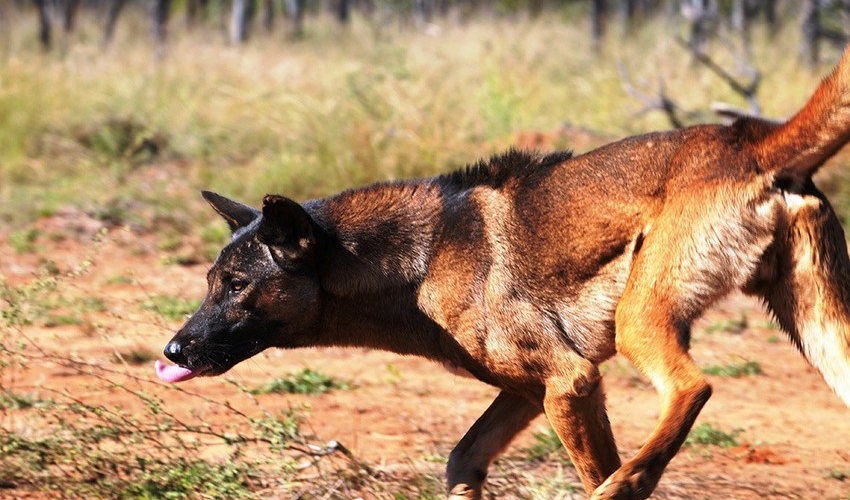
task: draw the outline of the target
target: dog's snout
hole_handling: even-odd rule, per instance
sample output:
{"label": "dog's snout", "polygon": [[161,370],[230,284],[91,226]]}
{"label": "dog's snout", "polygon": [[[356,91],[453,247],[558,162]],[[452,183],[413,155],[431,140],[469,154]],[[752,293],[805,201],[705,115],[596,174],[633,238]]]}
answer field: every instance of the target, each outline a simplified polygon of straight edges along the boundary
{"label": "dog's snout", "polygon": [[171,341],[166,345],[164,349],[164,353],[165,357],[171,361],[176,363],[180,363],[183,359],[182,346],[179,341]]}

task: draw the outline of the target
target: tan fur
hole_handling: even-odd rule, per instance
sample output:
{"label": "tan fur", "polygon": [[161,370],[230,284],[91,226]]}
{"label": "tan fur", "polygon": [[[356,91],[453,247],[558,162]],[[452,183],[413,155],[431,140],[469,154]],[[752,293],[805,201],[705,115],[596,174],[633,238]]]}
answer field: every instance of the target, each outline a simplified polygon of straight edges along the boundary
{"label": "tan fur", "polygon": [[[451,453],[447,473],[451,499],[481,499],[489,464],[534,417],[544,412],[565,446],[591,499],[643,499],[650,495],[711,394],[711,387],[688,353],[691,323],[717,300],[738,288],[763,299],[794,343],[844,401],[850,406],[850,263],[842,229],[828,201],[810,179],[815,171],[850,138],[850,51],[800,112],[784,125],[745,117],[729,126],[710,125],[628,138],[576,157],[512,152],[453,174],[430,179],[374,185],[301,205],[280,196],[267,196],[262,213],[209,192],[204,195],[230,224],[235,236],[211,269],[208,298],[168,345],[164,354],[181,367],[160,369],[164,379],[180,380],[219,373],[266,348],[329,345],[368,346],[427,357],[502,389],[498,397]],[[658,423],[635,456],[621,463],[607,417],[599,364],[618,352],[652,382],[661,397]]]}
{"label": "tan fur", "polygon": [[[526,191],[523,196],[561,204],[557,207],[534,205],[532,230],[519,227],[528,216],[504,207],[513,186],[490,194],[476,193],[477,199],[488,199],[484,222],[494,263],[487,278],[484,310],[499,313],[484,335],[501,337],[503,325],[523,325],[518,331],[533,331],[537,347],[548,359],[540,365],[529,348],[520,353],[505,349],[502,338],[487,342],[484,350],[475,354],[492,371],[519,382],[531,372],[544,381],[543,409],[568,450],[589,494],[595,498],[647,498],[685,437],[712,390],[688,354],[689,324],[716,300],[737,288],[762,296],[805,355],[850,406],[850,263],[840,227],[826,200],[811,186],[810,175],[850,137],[850,92],[847,55],[839,67],[820,87],[808,105],[784,126],[745,118],[730,129],[703,125],[677,133],[644,136],[620,142],[571,160],[570,168],[556,169],[544,183]],[[596,363],[609,357],[617,349],[653,382],[661,398],[661,413],[656,428],[636,456],[621,466],[605,415]],[[561,333],[571,341],[571,349],[560,348],[558,338],[547,338],[546,325],[535,325],[534,313],[548,297],[548,290],[569,290],[566,300],[553,299],[548,304],[561,319]],[[449,486],[455,498],[480,498],[481,481],[466,483],[455,478],[470,476],[468,469],[482,464],[461,463],[455,454],[449,464]],[[581,267],[580,258],[613,248],[614,257],[580,280],[569,276],[571,268]],[[571,200],[558,195],[570,183],[559,176],[591,176],[605,162],[606,182],[586,184],[584,192],[568,191]],[[520,301],[503,288],[520,280],[537,292],[533,306]],[[444,311],[451,304],[432,292],[419,295],[424,310]],[[517,251],[509,242],[517,233],[540,253]],[[498,400],[483,421],[496,426],[492,412],[511,413]],[[631,164],[634,168],[611,172],[610,163]],[[479,436],[483,449],[500,449]],[[505,424],[505,435],[519,427],[512,422]],[[513,361],[518,371],[500,366]],[[459,448],[472,447],[466,437]],[[763,277],[765,265],[770,268],[770,277]],[[534,262],[509,262],[520,257]],[[448,331],[465,331],[443,324]],[[427,276],[422,290],[430,289]]]}

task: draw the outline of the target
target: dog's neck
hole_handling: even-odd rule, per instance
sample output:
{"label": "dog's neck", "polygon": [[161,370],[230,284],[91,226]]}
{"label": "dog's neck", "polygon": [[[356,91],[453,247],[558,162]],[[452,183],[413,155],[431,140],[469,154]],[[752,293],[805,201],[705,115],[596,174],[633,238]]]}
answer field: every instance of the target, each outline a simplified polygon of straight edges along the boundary
{"label": "dog's neck", "polygon": [[495,384],[495,380],[487,369],[458,344],[454,338],[417,306],[417,286],[409,285],[376,293],[363,293],[353,296],[323,295],[321,322],[315,332],[316,336],[308,340],[309,346],[360,347],[383,350],[399,354],[420,356],[450,367],[464,370],[486,383]]}
{"label": "dog's neck", "polygon": [[322,323],[313,342],[320,345],[353,346],[376,348],[404,354],[413,354],[464,367],[471,364],[462,350],[452,346],[453,339],[418,307],[418,289],[425,277],[444,212],[446,191],[438,181],[426,180],[387,184],[346,192],[334,197],[304,205],[328,235],[320,266],[322,289]]}
{"label": "dog's neck", "polygon": [[320,264],[323,288],[334,295],[351,297],[366,294],[374,294],[418,284],[425,275],[442,206],[439,189],[435,184],[427,180],[379,185],[345,192],[339,195],[307,204],[306,208],[311,212],[328,236]]}

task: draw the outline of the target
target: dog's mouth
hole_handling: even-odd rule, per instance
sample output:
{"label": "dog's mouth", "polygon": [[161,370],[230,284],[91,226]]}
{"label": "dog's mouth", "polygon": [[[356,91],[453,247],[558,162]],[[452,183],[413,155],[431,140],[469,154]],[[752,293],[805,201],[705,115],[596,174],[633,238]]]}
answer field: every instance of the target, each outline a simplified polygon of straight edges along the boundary
{"label": "dog's mouth", "polygon": [[[164,382],[173,383],[182,382],[196,377],[221,375],[240,362],[253,356],[266,349],[269,346],[256,341],[250,341],[230,346],[227,350],[228,354],[220,358],[210,356],[206,350],[200,355],[196,352],[192,355],[187,356],[184,349],[179,348],[180,344],[176,344],[172,341],[166,348],[165,356],[170,359],[166,361],[157,358],[154,366],[157,377]],[[174,349],[168,349],[173,344],[179,347]]]}
{"label": "dog's mouth", "polygon": [[167,364],[159,360],[155,360],[155,370],[159,379],[165,382],[174,383],[185,381],[203,374],[204,370],[200,369],[192,369],[175,364]]}

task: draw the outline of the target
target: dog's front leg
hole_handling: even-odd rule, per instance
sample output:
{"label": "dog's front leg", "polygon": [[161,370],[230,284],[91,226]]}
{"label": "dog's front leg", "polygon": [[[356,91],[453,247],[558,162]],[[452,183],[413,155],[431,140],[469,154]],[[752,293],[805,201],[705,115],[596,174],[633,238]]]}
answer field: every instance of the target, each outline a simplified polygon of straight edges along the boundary
{"label": "dog's front leg", "polygon": [[485,412],[473,425],[450,454],[447,469],[449,500],[464,500],[481,499],[482,489],[490,463],[531,420],[541,413],[541,406],[524,397],[503,390]]}
{"label": "dog's front leg", "polygon": [[620,460],[605,408],[605,398],[598,369],[594,366],[589,368],[590,377],[577,377],[564,378],[554,377],[547,382],[544,405],[547,418],[565,447],[579,475],[585,490],[591,494],[606,478],[620,467]]}

